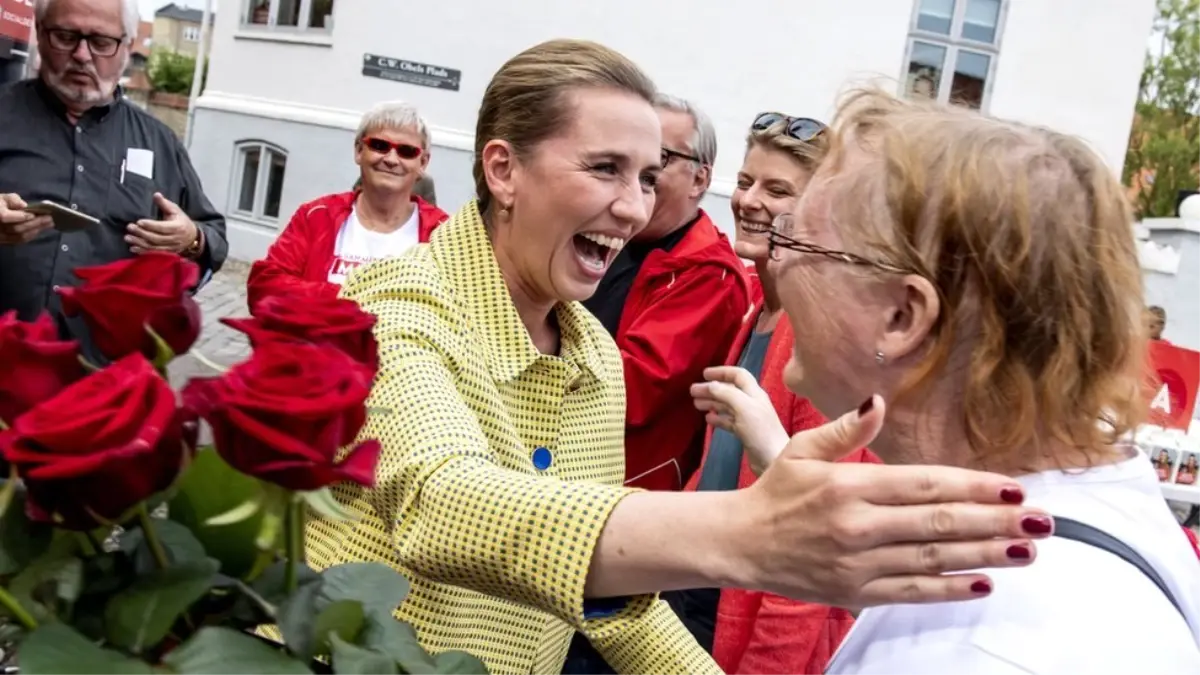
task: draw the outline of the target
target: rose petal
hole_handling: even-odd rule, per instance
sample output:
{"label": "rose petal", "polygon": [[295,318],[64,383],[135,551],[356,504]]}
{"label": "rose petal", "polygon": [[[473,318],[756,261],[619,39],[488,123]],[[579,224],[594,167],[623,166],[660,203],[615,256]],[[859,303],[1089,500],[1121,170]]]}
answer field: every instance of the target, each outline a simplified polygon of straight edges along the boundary
{"label": "rose petal", "polygon": [[352,449],[342,462],[336,465],[335,470],[338,476],[346,480],[371,488],[375,486],[375,471],[382,448],[381,442],[373,439],[364,442]]}

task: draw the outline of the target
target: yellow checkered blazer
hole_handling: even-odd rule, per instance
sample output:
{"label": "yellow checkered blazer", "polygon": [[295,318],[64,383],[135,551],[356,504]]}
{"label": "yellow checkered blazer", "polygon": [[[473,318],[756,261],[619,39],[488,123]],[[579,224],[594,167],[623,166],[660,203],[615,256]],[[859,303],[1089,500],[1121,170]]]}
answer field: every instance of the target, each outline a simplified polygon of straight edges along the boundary
{"label": "yellow checkered blazer", "polygon": [[577,302],[557,307],[562,354],[542,355],[535,347],[514,308],[474,200],[437,231],[430,244],[356,271],[342,292],[378,317],[381,368],[369,405],[373,407],[363,437],[379,438],[384,446],[373,491],[347,485],[334,490],[339,500],[366,516],[355,522],[314,521],[308,528],[307,556],[316,570],[349,561],[387,561],[412,581],[412,590],[396,616],[413,624],[427,650],[463,649],[482,658],[493,673],[560,673],[573,630],[583,630],[616,670],[628,673],[718,673],[719,669],[663,602],[650,595],[631,598],[621,611],[601,618],[585,618],[583,590],[593,551],[608,515],[623,495],[624,388],[620,353],[600,324]]}

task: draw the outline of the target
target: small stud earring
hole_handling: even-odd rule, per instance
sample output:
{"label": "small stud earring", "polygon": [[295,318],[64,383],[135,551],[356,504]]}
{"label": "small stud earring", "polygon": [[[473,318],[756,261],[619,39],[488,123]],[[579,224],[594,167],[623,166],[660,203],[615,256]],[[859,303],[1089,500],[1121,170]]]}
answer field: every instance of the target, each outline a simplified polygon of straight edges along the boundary
{"label": "small stud earring", "polygon": [[877,351],[875,355],[875,359],[877,364],[884,364],[885,357],[882,351]]}

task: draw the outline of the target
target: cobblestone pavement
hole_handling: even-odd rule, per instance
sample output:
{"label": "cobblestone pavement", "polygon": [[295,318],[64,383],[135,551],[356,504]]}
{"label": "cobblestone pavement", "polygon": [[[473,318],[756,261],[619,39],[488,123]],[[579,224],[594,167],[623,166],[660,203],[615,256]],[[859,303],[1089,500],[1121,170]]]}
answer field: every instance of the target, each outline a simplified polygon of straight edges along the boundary
{"label": "cobblestone pavement", "polygon": [[[238,261],[227,261],[221,270],[197,293],[196,298],[202,310],[202,329],[199,339],[192,349],[193,353],[198,352],[214,363],[227,367],[244,359],[249,354],[249,346],[243,335],[219,323],[220,318],[249,316],[246,301],[246,281],[249,265]],[[170,369],[172,384],[181,387],[190,377],[211,375],[215,372],[192,354],[176,359]]]}
{"label": "cobblestone pavement", "polygon": [[[246,337],[218,322],[223,317],[248,317],[246,286],[249,264],[238,261],[228,260],[217,274],[197,293],[196,298],[202,310],[202,326],[201,335],[189,354],[174,360],[169,369],[171,383],[177,389],[181,387],[191,378],[217,375],[214,370],[197,358],[197,353],[212,362],[223,367],[234,365],[247,357],[250,351]],[[201,443],[211,442],[206,424],[201,429]]]}

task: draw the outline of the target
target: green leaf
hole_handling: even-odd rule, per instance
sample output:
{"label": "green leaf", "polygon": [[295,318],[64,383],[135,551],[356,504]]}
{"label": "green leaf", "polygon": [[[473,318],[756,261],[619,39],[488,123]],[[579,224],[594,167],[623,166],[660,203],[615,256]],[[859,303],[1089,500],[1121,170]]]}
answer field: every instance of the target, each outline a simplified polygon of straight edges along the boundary
{"label": "green leaf", "polygon": [[12,580],[8,589],[17,601],[40,621],[66,614],[70,607],[79,596],[83,586],[83,565],[80,559],[51,551],[34,561]]}
{"label": "green leaf", "polygon": [[488,675],[488,670],[482,661],[476,657],[464,651],[458,650],[450,650],[437,655],[435,661],[436,673],[443,674],[476,675]]}
{"label": "green leaf", "polygon": [[340,600],[356,600],[362,603],[365,612],[369,614],[379,611],[391,615],[409,593],[410,584],[399,572],[385,564],[372,562],[370,563],[345,563],[328,568],[321,573],[322,583],[321,593],[322,603]]}
{"label": "green leaf", "polygon": [[219,563],[211,559],[188,562],[167,568],[142,577],[128,588],[114,596],[106,606],[107,635],[109,642],[137,653],[157,644],[167,635],[176,619],[207,592],[219,567]]}
{"label": "green leaf", "polygon": [[331,638],[333,671],[339,675],[394,675],[398,672],[395,660],[386,654],[349,643],[334,635]]}
{"label": "green leaf", "polygon": [[301,586],[279,605],[277,614],[278,624],[286,645],[294,654],[304,659],[311,659],[317,651],[317,642],[315,638],[315,623],[319,610],[317,605],[322,583],[310,583]]}
{"label": "green leaf", "polygon": [[262,525],[263,511],[238,522],[220,525],[208,524],[209,520],[226,514],[244,504],[262,498],[263,489],[258,481],[233,469],[211,447],[199,450],[178,485],[177,491],[169,503],[170,518],[190,529],[210,556],[220,561],[223,574],[242,579],[252,570],[258,555],[255,539]]}
{"label": "green leaf", "polygon": [[358,513],[344,506],[335,498],[328,487],[313,491],[299,493],[306,502],[315,512],[328,519],[342,521],[355,521],[361,517]]}
{"label": "green leaf", "polygon": [[[208,559],[204,546],[186,525],[170,520],[151,518],[150,520],[157,536],[167,554],[168,561],[173,565]],[[145,574],[157,569],[157,564],[141,529],[137,528],[123,533],[120,544],[122,550],[133,553],[135,567],[140,574]]]}
{"label": "green leaf", "polygon": [[251,636],[231,629],[218,627],[205,627],[187,641],[166,655],[163,663],[177,672],[200,675],[233,675],[243,673],[254,673],[268,675],[304,674],[313,672],[301,662]]}
{"label": "green leaf", "polygon": [[[249,625],[256,625],[269,622],[276,622],[278,607],[287,599],[288,594],[285,590],[285,573],[286,561],[280,561],[270,566],[252,583],[247,586],[242,584],[243,591],[234,608],[234,618]],[[297,568],[298,586],[321,582],[320,576],[305,564]]]}
{"label": "green leaf", "polygon": [[251,499],[232,509],[224,513],[207,519],[204,524],[211,527],[216,526],[222,526],[235,524],[244,521],[256,514],[262,507],[261,494],[259,498]]}
{"label": "green leaf", "polygon": [[[0,577],[18,573],[47,550],[52,539],[53,528],[49,524],[32,522],[25,515],[26,489],[18,483],[13,489],[12,501],[0,517]],[[9,486],[17,481],[8,481]]]}
{"label": "green leaf", "polygon": [[20,644],[20,673],[34,675],[65,673],[85,673],[118,675],[139,674],[149,674],[154,672],[149,664],[128,657],[118,652],[101,648],[65,624],[53,623],[42,626],[32,633]]}
{"label": "green leaf", "polygon": [[435,669],[434,659],[422,647],[414,630],[409,624],[396,620],[390,611],[369,613],[366,618],[366,622],[358,643],[367,648],[384,653],[393,658],[405,673],[432,673]]}
{"label": "green leaf", "polygon": [[320,611],[314,625],[314,634],[318,651],[325,651],[330,647],[331,636],[336,636],[346,641],[351,642],[355,641],[364,626],[364,611],[362,603],[352,600],[340,600],[330,604]]}

